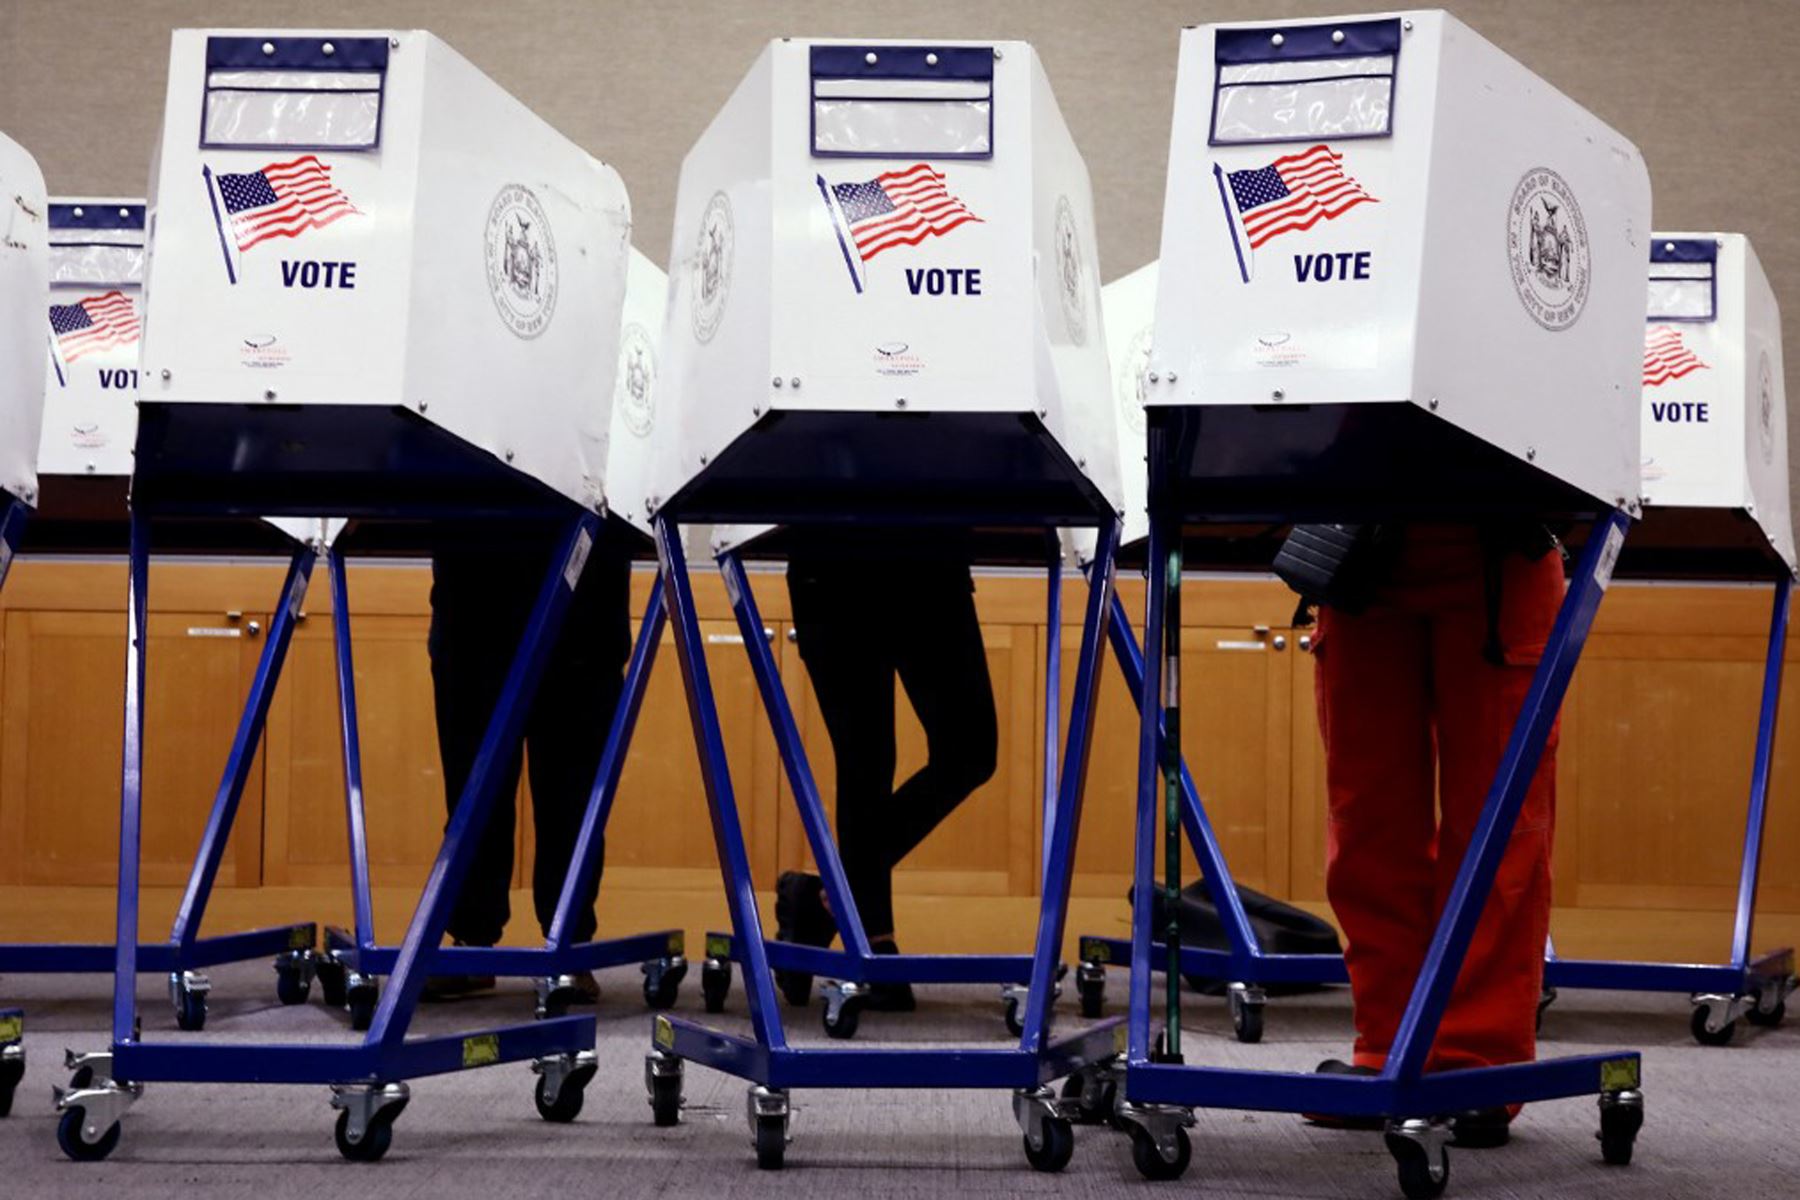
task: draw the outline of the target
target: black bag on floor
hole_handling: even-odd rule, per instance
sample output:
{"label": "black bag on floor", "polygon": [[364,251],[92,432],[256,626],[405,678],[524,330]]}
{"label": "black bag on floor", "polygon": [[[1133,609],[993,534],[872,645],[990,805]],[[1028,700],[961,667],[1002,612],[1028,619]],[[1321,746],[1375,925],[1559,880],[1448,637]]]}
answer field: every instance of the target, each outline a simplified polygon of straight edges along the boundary
{"label": "black bag on floor", "polygon": [[[1273,954],[1342,954],[1341,944],[1336,930],[1325,920],[1239,884],[1238,892],[1262,951]],[[1182,944],[1208,949],[1229,950],[1223,919],[1211,899],[1204,880],[1198,880],[1182,890],[1178,919]],[[1192,989],[1210,995],[1223,995],[1228,981],[1187,974],[1183,977]],[[1277,983],[1263,985],[1269,995],[1289,995],[1324,990],[1325,985]],[[1158,937],[1166,921],[1166,910],[1160,888],[1155,894],[1152,912],[1152,937]]]}

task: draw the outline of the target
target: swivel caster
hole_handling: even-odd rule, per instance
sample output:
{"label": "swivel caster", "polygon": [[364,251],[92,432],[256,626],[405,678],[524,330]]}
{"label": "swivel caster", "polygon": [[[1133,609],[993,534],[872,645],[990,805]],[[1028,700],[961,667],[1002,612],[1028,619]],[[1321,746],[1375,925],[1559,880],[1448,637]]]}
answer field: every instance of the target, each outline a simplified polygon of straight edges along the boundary
{"label": "swivel caster", "polygon": [[687,972],[688,967],[687,960],[682,955],[674,955],[643,963],[642,970],[644,975],[643,992],[646,1005],[654,1011],[666,1010],[674,1006],[679,994],[679,987]]}
{"label": "swivel caster", "polygon": [[332,1009],[344,1009],[347,1004],[347,979],[349,972],[347,965],[332,952],[327,952],[317,958],[314,964],[314,975],[320,987],[320,996],[323,1006]]}
{"label": "swivel caster", "polygon": [[788,1092],[753,1084],[748,1093],[747,1108],[758,1169],[779,1171],[784,1165],[785,1149],[789,1139],[790,1108]]}
{"label": "swivel caster", "polygon": [[203,1030],[207,1019],[210,982],[204,974],[189,970],[172,971],[169,977],[170,1000],[175,1011],[177,1025],[180,1030],[194,1033]]}
{"label": "swivel caster", "polygon": [[1010,1035],[1016,1038],[1024,1036],[1024,1015],[1029,989],[1022,985],[1013,984],[1003,986],[1002,991],[1004,1024]]}
{"label": "swivel caster", "polygon": [[1755,992],[1753,1005],[1744,1014],[1752,1024],[1761,1028],[1773,1028],[1779,1026],[1785,1017],[1787,996],[1795,989],[1796,981],[1792,975],[1784,978],[1769,981]]}
{"label": "swivel caster", "polygon": [[1075,1124],[1088,1125],[1117,1124],[1116,1110],[1118,1087],[1113,1064],[1101,1064],[1070,1075],[1064,1082],[1061,1090],[1059,1110]]}
{"label": "swivel caster", "polygon": [[1743,1009],[1749,1007],[1742,998],[1717,994],[1706,994],[1693,997],[1694,1008],[1690,1021],[1690,1031],[1698,1044],[1714,1047],[1722,1047],[1731,1044],[1736,1032],[1736,1018]]}
{"label": "swivel caster", "polygon": [[1261,987],[1239,983],[1230,983],[1227,989],[1228,1000],[1236,1040],[1244,1044],[1260,1043],[1263,1035],[1266,994]]}
{"label": "swivel caster", "polygon": [[723,1011],[732,986],[733,968],[729,960],[709,956],[703,963],[701,981],[702,994],[705,1011],[710,1014],[717,1014]]}
{"label": "swivel caster", "polygon": [[1072,1123],[1061,1110],[1061,1105],[1048,1087],[1015,1090],[1013,1097],[1014,1115],[1022,1130],[1025,1156],[1034,1170],[1046,1173],[1062,1172],[1072,1158],[1074,1143]]}
{"label": "swivel caster", "polygon": [[122,1134],[121,1117],[142,1094],[141,1084],[122,1084],[110,1079],[111,1054],[76,1055],[68,1054],[66,1059],[80,1083],[67,1089],[54,1089],[55,1110],[61,1114],[57,1131],[57,1143],[67,1157],[77,1162],[93,1162],[106,1158],[118,1145]]}
{"label": "swivel caster", "polygon": [[1116,1106],[1116,1119],[1127,1131],[1131,1141],[1133,1162],[1142,1177],[1151,1181],[1172,1181],[1180,1178],[1190,1166],[1192,1149],[1186,1129],[1195,1122],[1191,1111],[1177,1106],[1121,1103]]}
{"label": "swivel caster", "polygon": [[386,1154],[392,1143],[392,1125],[410,1101],[410,1091],[405,1083],[396,1082],[383,1085],[332,1085],[331,1107],[341,1110],[333,1132],[337,1148],[345,1159],[358,1162],[376,1162]]}
{"label": "swivel caster", "polygon": [[1643,1124],[1643,1094],[1635,1088],[1603,1093],[1599,1096],[1600,1128],[1596,1136],[1601,1144],[1603,1161],[1609,1166],[1625,1166],[1631,1163],[1636,1138]]}
{"label": "swivel caster", "polygon": [[274,968],[277,974],[277,997],[284,1006],[295,1006],[305,1003],[309,997],[316,970],[316,957],[311,949],[283,952],[275,959]]}
{"label": "swivel caster", "polygon": [[57,1128],[57,1141],[59,1147],[69,1159],[79,1162],[96,1162],[107,1158],[117,1146],[122,1136],[121,1122],[112,1120],[102,1131],[98,1118],[92,1122],[88,1119],[86,1107],[77,1105],[63,1109]]}
{"label": "swivel caster", "polygon": [[1408,1200],[1435,1200],[1445,1192],[1449,1178],[1448,1143],[1451,1135],[1448,1125],[1440,1120],[1411,1119],[1388,1122],[1384,1141],[1396,1163],[1401,1191]]}
{"label": "swivel caster", "polygon": [[679,1123],[683,1099],[683,1059],[660,1050],[653,1050],[646,1056],[645,1071],[645,1083],[654,1124],[659,1127],[672,1127]]}
{"label": "swivel caster", "polygon": [[[576,981],[574,975],[562,974],[533,978],[533,989],[536,1000],[534,1014],[538,1020],[565,1017],[576,1002],[578,994]],[[650,984],[646,978],[646,992]]]}
{"label": "swivel caster", "polygon": [[830,981],[821,988],[825,1004],[822,1016],[824,1030],[829,1037],[842,1040],[855,1038],[862,1012],[867,1003],[869,992],[868,985],[852,982]]}
{"label": "swivel caster", "polygon": [[352,1030],[365,1032],[370,1028],[379,997],[379,985],[374,977],[352,971],[348,975],[346,985],[346,1005],[350,1014]]}
{"label": "swivel caster", "polygon": [[1081,1016],[1087,1019],[1098,1019],[1103,1015],[1106,986],[1106,975],[1104,966],[1096,962],[1083,961],[1077,968],[1076,981]]}
{"label": "swivel caster", "polygon": [[534,1090],[534,1099],[538,1113],[544,1120],[556,1123],[572,1122],[582,1110],[585,1090],[597,1071],[597,1057],[593,1051],[581,1051],[571,1054],[561,1054],[533,1060],[530,1070],[539,1077]]}
{"label": "swivel caster", "polygon": [[1545,984],[1541,991],[1536,1010],[1535,1025],[1537,1031],[1541,1032],[1545,1014],[1558,998],[1559,994],[1556,988]]}

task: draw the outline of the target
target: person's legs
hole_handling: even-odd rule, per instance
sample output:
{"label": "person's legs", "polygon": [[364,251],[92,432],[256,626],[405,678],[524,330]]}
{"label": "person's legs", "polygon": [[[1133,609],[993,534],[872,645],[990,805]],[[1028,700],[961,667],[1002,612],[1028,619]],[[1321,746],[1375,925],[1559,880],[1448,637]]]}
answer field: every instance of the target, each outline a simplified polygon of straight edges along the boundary
{"label": "person's legs", "polygon": [[[624,536],[609,523],[589,559],[533,703],[526,736],[536,848],[533,870],[534,907],[541,930],[548,934],[599,767],[604,745],[623,688],[623,670],[632,650],[629,605],[631,550]],[[600,861],[587,888],[574,898],[568,931],[571,942],[591,941],[596,931],[595,907],[604,852],[603,841],[594,848]]]}
{"label": "person's legs", "polygon": [[1434,810],[1434,772],[1428,696],[1429,666],[1425,624],[1418,616],[1385,603],[1357,616],[1322,609],[1315,646],[1315,693],[1325,752],[1329,815],[1326,878],[1328,898],[1345,935],[1345,957],[1351,982],[1356,1032],[1354,1066],[1382,1067],[1423,960],[1432,929]]}

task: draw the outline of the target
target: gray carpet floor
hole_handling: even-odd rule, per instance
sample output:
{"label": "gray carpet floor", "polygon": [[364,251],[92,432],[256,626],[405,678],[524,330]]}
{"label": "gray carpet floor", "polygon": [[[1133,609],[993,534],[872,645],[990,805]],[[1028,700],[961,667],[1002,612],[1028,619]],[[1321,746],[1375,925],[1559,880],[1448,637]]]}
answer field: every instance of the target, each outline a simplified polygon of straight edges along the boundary
{"label": "gray carpet floor", "polygon": [[[1026,1166],[1006,1095],[977,1092],[864,1091],[795,1093],[794,1139],[783,1173],[757,1172],[746,1135],[743,1081],[689,1066],[683,1124],[668,1131],[651,1126],[641,1078],[649,1026],[634,970],[606,972],[599,1016],[599,1071],[577,1123],[556,1127],[536,1117],[526,1067],[516,1064],[417,1081],[386,1160],[374,1165],[347,1164],[334,1151],[325,1089],[312,1087],[153,1085],[125,1120],[124,1141],[103,1164],[72,1164],[57,1151],[49,1089],[63,1080],[62,1049],[104,1045],[110,981],[103,977],[7,977],[0,994],[28,1008],[28,1068],[11,1117],[0,1123],[0,1196],[258,1197],[262,1200],[361,1194],[386,1197],[535,1196],[1146,1196],[1157,1188],[1223,1197],[1396,1197],[1394,1170],[1378,1135],[1318,1130],[1289,1115],[1211,1111],[1198,1114],[1193,1166],[1181,1184],[1153,1186],[1138,1179],[1125,1138],[1104,1129],[1078,1128],[1074,1161],[1061,1176],[1037,1175]],[[1621,1171],[1600,1165],[1592,1098],[1533,1105],[1518,1121],[1512,1146],[1493,1152],[1452,1152],[1451,1195],[1475,1198],[1787,1196],[1800,1192],[1800,1115],[1793,1106],[1794,1079],[1800,1072],[1800,1029],[1744,1030],[1731,1048],[1698,1048],[1688,1036],[1686,999],[1567,992],[1546,1018],[1544,1054],[1632,1047],[1644,1050],[1647,1120],[1634,1165]],[[1271,1001],[1263,1044],[1237,1045],[1220,1001],[1193,996],[1188,1008],[1188,1061],[1302,1070],[1347,1048],[1348,1000],[1342,993]],[[347,1021],[316,1003],[290,1009],[277,1005],[267,964],[217,969],[208,1039],[347,1041]],[[858,1043],[949,1042],[1004,1045],[996,988],[925,988],[915,1015],[865,1015]],[[520,1019],[531,1003],[521,982],[492,997],[424,1010],[415,1029],[449,1031]],[[156,1039],[179,1039],[161,986],[144,981],[145,1026]],[[793,1041],[823,1041],[816,1011],[785,1010]],[[741,991],[735,991],[721,1025],[744,1028]],[[699,1011],[697,979],[688,979],[678,1009]],[[1124,976],[1113,975],[1108,1009],[1122,1003]],[[1060,1022],[1074,1022],[1072,998],[1063,1000]]]}

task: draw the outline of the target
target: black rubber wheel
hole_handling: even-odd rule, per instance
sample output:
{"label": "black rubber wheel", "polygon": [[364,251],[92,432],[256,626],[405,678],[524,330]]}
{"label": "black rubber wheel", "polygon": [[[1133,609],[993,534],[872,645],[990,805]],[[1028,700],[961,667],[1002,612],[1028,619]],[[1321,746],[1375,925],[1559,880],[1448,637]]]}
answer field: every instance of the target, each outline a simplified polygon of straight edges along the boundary
{"label": "black rubber wheel", "polygon": [[180,993],[176,1006],[176,1022],[179,1029],[188,1032],[198,1032],[204,1029],[208,1013],[207,997],[205,992],[188,991]]}
{"label": "black rubber wheel", "polygon": [[319,959],[315,967],[315,975],[320,987],[322,1003],[328,1008],[341,1009],[347,1005],[347,981],[348,969],[342,964],[328,957]]}
{"label": "black rubber wheel", "polygon": [[1078,972],[1077,983],[1080,1011],[1083,1018],[1092,1020],[1098,1019],[1103,1015],[1106,986],[1104,975],[1092,980],[1082,977]]}
{"label": "black rubber wheel", "polygon": [[310,996],[311,981],[300,968],[280,968],[277,973],[277,997],[284,1006],[293,1006],[304,1004]]}
{"label": "black rubber wheel", "polygon": [[682,1079],[679,1075],[660,1076],[652,1076],[650,1101],[653,1112],[653,1122],[658,1127],[671,1127],[679,1124],[682,1094]]}
{"label": "black rubber wheel", "polygon": [[1786,1004],[1785,999],[1778,1002],[1774,1008],[1768,1012],[1763,1012],[1760,1007],[1753,1007],[1744,1014],[1752,1025],[1762,1028],[1773,1028],[1779,1026],[1785,1018]]}
{"label": "black rubber wheel", "polygon": [[705,1011],[711,1015],[723,1012],[732,987],[733,973],[731,965],[727,962],[715,967],[709,966],[703,967],[701,981],[702,994]]}
{"label": "black rubber wheel", "polygon": [[1601,1109],[1601,1127],[1597,1135],[1601,1145],[1603,1161],[1610,1166],[1626,1166],[1631,1163],[1636,1139],[1643,1122],[1643,1110],[1641,1106],[1624,1107],[1620,1106]]}
{"label": "black rubber wheel", "polygon": [[1062,1171],[1071,1160],[1074,1149],[1074,1136],[1071,1124],[1068,1120],[1058,1117],[1046,1117],[1042,1125],[1042,1144],[1034,1148],[1029,1137],[1023,1139],[1026,1158],[1034,1170],[1046,1173],[1056,1173]]}
{"label": "black rubber wheel", "polygon": [[1022,1037],[1024,1032],[1022,1007],[1017,998],[1009,998],[1005,1001],[1004,1012],[1004,1022],[1009,1033],[1014,1037]]}
{"label": "black rubber wheel", "polygon": [[643,990],[645,1004],[654,1011],[663,1011],[672,1008],[678,999],[680,985],[686,974],[686,963],[664,968],[660,963],[647,964],[644,977]]}
{"label": "black rubber wheel", "polygon": [[1234,1033],[1238,1042],[1244,1044],[1257,1044],[1262,1040],[1264,1029],[1264,1007],[1262,1003],[1242,1002],[1232,1007]]}
{"label": "black rubber wheel", "polygon": [[84,1064],[76,1069],[71,1075],[68,1086],[68,1090],[78,1090],[87,1088],[91,1086],[95,1077],[94,1067]]}
{"label": "black rubber wheel", "polygon": [[1715,1032],[1707,1027],[1708,1010],[1703,1006],[1694,1008],[1690,1023],[1690,1031],[1697,1042],[1702,1045],[1714,1047],[1722,1047],[1731,1043],[1736,1033],[1736,1020],[1729,1021],[1720,1029]]}
{"label": "black rubber wheel", "polygon": [[366,1031],[370,1028],[379,997],[378,988],[372,984],[349,989],[347,1005],[351,1020],[352,1029],[356,1031]]}
{"label": "black rubber wheel", "polygon": [[77,1162],[94,1162],[106,1159],[118,1144],[121,1136],[121,1124],[116,1121],[94,1142],[84,1140],[85,1109],[78,1106],[65,1110],[58,1124],[57,1133],[58,1144],[67,1157]]}
{"label": "black rubber wheel", "polygon": [[861,1013],[865,1003],[865,997],[857,996],[846,999],[839,1007],[835,1020],[828,1005],[822,1011],[822,1024],[827,1035],[832,1038],[842,1040],[854,1039],[858,1030]]}
{"label": "black rubber wheel", "polygon": [[555,1123],[572,1123],[582,1110],[585,1092],[584,1082],[571,1075],[562,1086],[553,1104],[546,1098],[547,1080],[542,1077],[538,1079],[534,1092],[534,1099],[538,1113],[544,1120]]}
{"label": "black rubber wheel", "polygon": [[1426,1149],[1413,1141],[1390,1134],[1386,1138],[1388,1148],[1396,1162],[1400,1188],[1407,1200],[1434,1200],[1444,1194],[1449,1180],[1449,1160],[1447,1150],[1440,1148],[1437,1153],[1437,1161],[1435,1170]]}
{"label": "black rubber wheel", "polygon": [[806,973],[781,970],[773,972],[777,986],[789,1007],[806,1007],[812,1000],[813,976]]}
{"label": "black rubber wheel", "polygon": [[754,1136],[757,1167],[763,1170],[781,1170],[784,1164],[786,1142],[785,1121],[776,1117],[765,1117],[757,1119]]}
{"label": "black rubber wheel", "polygon": [[1173,1162],[1164,1158],[1150,1133],[1140,1125],[1129,1125],[1133,1162],[1143,1179],[1154,1181],[1171,1181],[1181,1178],[1191,1162],[1191,1143],[1185,1129],[1176,1129],[1177,1154]]}
{"label": "black rubber wheel", "polygon": [[1096,1099],[1090,1102],[1080,1076],[1071,1076],[1065,1080],[1061,1089],[1061,1098],[1075,1106],[1076,1113],[1075,1122],[1082,1124],[1113,1124],[1116,1116],[1116,1085],[1110,1079],[1102,1083]]}
{"label": "black rubber wheel", "polygon": [[360,1142],[353,1144],[348,1141],[347,1132],[349,1115],[346,1111],[340,1113],[336,1123],[334,1137],[339,1152],[347,1160],[358,1162],[375,1162],[382,1158],[390,1148],[392,1140],[392,1116],[384,1119],[378,1114],[371,1122]]}
{"label": "black rubber wheel", "polygon": [[24,1062],[12,1062],[0,1066],[0,1119],[9,1116],[12,1110],[16,1088],[24,1074]]}

